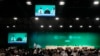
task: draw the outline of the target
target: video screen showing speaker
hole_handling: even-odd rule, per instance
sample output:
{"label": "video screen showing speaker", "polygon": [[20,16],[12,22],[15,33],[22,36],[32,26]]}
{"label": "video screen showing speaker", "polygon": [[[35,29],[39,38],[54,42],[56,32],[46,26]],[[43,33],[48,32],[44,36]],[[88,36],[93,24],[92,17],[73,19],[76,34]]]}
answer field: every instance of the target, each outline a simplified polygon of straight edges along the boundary
{"label": "video screen showing speaker", "polygon": [[55,10],[55,5],[35,5],[35,16],[55,16],[56,12],[55,14],[56,10],[55,12],[56,8]]}
{"label": "video screen showing speaker", "polygon": [[11,44],[16,44],[14,43],[19,44],[23,44],[27,43],[27,33],[8,33],[8,43]]}

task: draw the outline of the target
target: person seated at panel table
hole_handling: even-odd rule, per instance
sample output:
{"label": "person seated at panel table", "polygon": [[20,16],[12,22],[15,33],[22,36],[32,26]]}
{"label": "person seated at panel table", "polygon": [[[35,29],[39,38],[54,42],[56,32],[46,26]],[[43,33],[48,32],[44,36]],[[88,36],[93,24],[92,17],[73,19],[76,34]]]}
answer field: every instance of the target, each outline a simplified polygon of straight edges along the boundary
{"label": "person seated at panel table", "polygon": [[40,6],[40,9],[38,11],[39,14],[43,14],[44,12],[42,8]]}
{"label": "person seated at panel table", "polygon": [[51,13],[51,14],[55,14],[55,8],[52,8]]}
{"label": "person seated at panel table", "polygon": [[11,40],[11,41],[15,41],[16,40],[14,35],[12,35]]}

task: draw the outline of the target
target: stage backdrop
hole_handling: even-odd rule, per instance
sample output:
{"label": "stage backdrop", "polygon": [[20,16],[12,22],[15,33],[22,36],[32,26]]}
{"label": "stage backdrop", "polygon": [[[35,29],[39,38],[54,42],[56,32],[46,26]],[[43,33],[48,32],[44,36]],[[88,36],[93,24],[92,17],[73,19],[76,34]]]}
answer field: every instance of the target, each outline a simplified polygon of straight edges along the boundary
{"label": "stage backdrop", "polygon": [[70,46],[68,45],[75,46],[93,46],[97,48],[99,48],[100,47],[100,43],[99,38],[100,40],[100,34],[98,33],[84,32],[36,32],[32,33],[29,39],[29,47],[32,48],[36,45],[38,45],[38,47],[46,48],[44,47],[49,46]]}

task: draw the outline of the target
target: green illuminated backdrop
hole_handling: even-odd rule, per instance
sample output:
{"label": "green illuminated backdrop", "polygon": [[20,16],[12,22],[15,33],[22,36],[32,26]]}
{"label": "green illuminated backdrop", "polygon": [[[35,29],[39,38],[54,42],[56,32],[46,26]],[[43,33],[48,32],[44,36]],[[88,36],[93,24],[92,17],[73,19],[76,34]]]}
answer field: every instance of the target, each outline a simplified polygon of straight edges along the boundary
{"label": "green illuminated backdrop", "polygon": [[66,46],[70,45],[75,46],[96,46],[94,47],[99,48],[100,44],[98,43],[100,43],[99,38],[100,40],[100,36],[99,33],[95,33],[85,32],[36,32],[32,34],[29,40],[29,47],[32,48],[34,43],[38,44],[44,48],[46,45],[60,46],[65,46],[66,44]]}

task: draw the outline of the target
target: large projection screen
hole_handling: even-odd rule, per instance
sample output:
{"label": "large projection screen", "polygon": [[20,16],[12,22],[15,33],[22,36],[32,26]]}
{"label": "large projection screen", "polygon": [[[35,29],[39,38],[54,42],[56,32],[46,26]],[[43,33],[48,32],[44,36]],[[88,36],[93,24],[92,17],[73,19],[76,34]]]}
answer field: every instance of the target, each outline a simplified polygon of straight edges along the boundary
{"label": "large projection screen", "polygon": [[8,33],[8,43],[11,44],[23,44],[27,43],[27,33],[20,33],[16,32],[18,33]]}
{"label": "large projection screen", "polygon": [[55,16],[56,13],[55,12],[56,8],[55,10],[55,5],[35,5],[35,16],[48,16],[46,17],[51,16]]}

